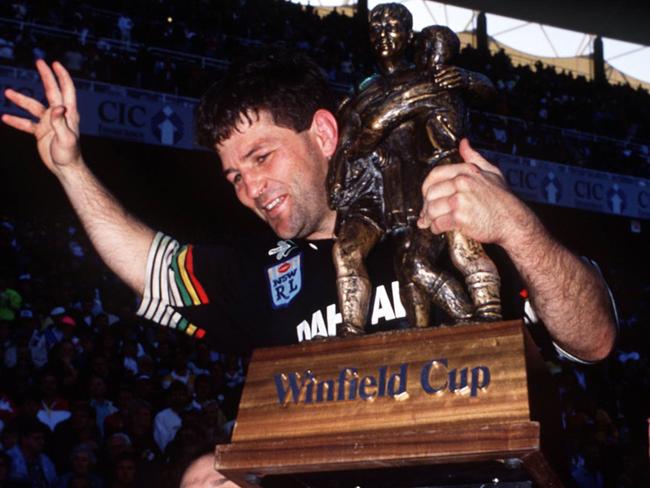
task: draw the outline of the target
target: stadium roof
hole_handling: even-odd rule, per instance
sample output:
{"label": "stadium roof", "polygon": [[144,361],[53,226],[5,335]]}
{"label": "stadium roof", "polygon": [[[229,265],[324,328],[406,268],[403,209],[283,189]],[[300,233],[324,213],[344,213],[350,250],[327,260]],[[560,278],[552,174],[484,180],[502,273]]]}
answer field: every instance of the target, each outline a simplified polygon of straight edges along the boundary
{"label": "stadium roof", "polygon": [[[583,0],[562,1],[558,0],[535,1],[529,0],[448,0],[444,3],[424,0],[396,0],[407,6],[414,15],[414,28],[418,30],[427,25],[444,24],[458,32],[474,30],[477,10],[487,12],[488,34],[501,45],[535,56],[546,58],[572,58],[590,55],[595,34],[603,36],[605,59],[612,68],[646,83],[650,83],[650,32],[647,26],[650,21],[650,2]],[[300,3],[318,6],[352,6],[356,4],[356,0],[294,0]],[[369,9],[382,1],[368,0]]]}

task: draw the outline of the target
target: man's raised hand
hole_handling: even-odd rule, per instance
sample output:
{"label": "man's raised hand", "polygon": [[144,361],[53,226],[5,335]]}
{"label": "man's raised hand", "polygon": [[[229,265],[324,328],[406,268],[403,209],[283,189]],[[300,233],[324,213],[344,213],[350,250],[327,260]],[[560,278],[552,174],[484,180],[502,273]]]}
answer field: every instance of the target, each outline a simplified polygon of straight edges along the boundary
{"label": "man's raised hand", "polygon": [[56,175],[60,177],[65,169],[81,162],[81,156],[79,148],[79,116],[77,108],[75,87],[69,74],[60,63],[54,62],[51,69],[43,60],[37,60],[36,67],[43,83],[44,91],[49,107],[46,107],[37,100],[10,89],[5,90],[5,96],[15,104],[35,117],[36,121],[27,118],[6,114],[2,114],[2,121],[6,124],[17,129],[34,135],[37,141],[37,147],[41,158],[47,167]]}
{"label": "man's raised hand", "polygon": [[59,180],[93,245],[106,264],[128,285],[139,294],[144,293],[148,251],[154,238],[154,231],[127,212],[124,208],[84,163],[79,150],[79,118],[74,84],[69,74],[61,64],[56,61],[50,68],[44,61],[38,60],[36,66],[43,84],[47,107],[38,101],[12,90],[5,91],[7,98],[38,120],[4,114],[1,121],[12,127],[35,136],[40,157]]}
{"label": "man's raised hand", "polygon": [[510,192],[499,169],[486,160],[470,146],[467,140],[462,139],[459,149],[465,163],[438,166],[432,169],[422,185],[423,207],[418,223],[419,228],[428,228],[433,232],[438,234],[453,230],[459,231],[464,235],[483,243],[495,243],[503,245],[513,237],[534,218],[531,211],[516,197]]}

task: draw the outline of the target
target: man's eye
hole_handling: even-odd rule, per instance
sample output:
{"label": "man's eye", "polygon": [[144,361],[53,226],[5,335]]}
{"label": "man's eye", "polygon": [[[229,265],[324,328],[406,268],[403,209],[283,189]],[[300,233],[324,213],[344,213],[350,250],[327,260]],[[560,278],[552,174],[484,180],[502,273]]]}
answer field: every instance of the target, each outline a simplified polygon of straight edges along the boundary
{"label": "man's eye", "polygon": [[235,174],[232,179],[232,183],[236,185],[237,184],[242,180],[241,174]]}
{"label": "man's eye", "polygon": [[270,153],[264,153],[266,154],[258,155],[256,158],[256,162],[258,163],[262,163],[266,160]]}

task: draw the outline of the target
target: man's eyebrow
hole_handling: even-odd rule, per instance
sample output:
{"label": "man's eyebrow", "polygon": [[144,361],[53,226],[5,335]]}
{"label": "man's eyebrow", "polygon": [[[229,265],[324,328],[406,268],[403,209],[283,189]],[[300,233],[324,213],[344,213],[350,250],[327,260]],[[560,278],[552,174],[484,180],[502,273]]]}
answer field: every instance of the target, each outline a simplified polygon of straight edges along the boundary
{"label": "man's eyebrow", "polygon": [[261,144],[257,144],[253,146],[243,157],[244,160],[247,159],[252,156],[255,152],[259,150],[261,146]]}
{"label": "man's eyebrow", "polygon": [[[242,160],[245,160],[249,158],[257,151],[258,151],[261,145],[259,144],[255,144],[242,158]],[[233,168],[228,168],[223,171],[223,175],[227,177],[230,173],[237,172],[237,170]]]}

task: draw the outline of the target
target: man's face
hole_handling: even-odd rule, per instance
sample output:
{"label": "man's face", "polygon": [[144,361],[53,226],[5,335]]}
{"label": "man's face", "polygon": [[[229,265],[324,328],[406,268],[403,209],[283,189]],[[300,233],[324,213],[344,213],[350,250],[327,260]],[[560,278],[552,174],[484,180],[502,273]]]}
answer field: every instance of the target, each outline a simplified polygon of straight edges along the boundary
{"label": "man's face", "polygon": [[325,184],[329,153],[323,148],[314,125],[299,134],[291,129],[276,125],[268,111],[260,111],[258,115],[250,114],[251,122],[243,118],[238,124],[230,137],[215,147],[222,161],[225,176],[234,186],[238,199],[272,227],[275,233],[283,239],[306,238],[316,239],[330,237],[333,230],[333,213],[327,205]]}
{"label": "man's face", "polygon": [[221,474],[214,469],[214,459],[213,455],[209,454],[201,457],[192,464],[185,472],[181,481],[180,488],[239,488],[239,486],[233,482],[228,480]]}
{"label": "man's face", "polygon": [[389,9],[384,9],[374,12],[371,16],[369,24],[369,34],[372,47],[375,53],[382,58],[395,58],[401,55],[405,50],[408,45],[411,34],[404,21],[393,11]]}

